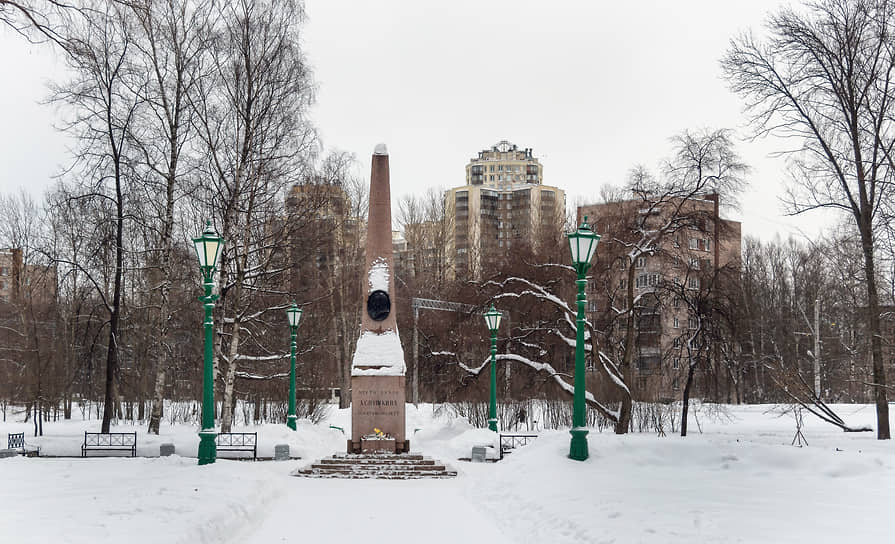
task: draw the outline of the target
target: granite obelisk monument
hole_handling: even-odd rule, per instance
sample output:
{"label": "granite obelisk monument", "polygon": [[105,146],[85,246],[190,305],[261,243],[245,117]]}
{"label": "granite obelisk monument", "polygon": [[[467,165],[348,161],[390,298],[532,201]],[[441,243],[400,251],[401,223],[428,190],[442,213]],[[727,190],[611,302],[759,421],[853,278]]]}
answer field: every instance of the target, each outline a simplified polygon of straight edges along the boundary
{"label": "granite obelisk monument", "polygon": [[364,298],[360,335],[352,363],[352,433],[348,443],[348,452],[363,453],[382,452],[395,453],[409,451],[409,444],[405,436],[405,360],[398,333],[395,312],[394,264],[392,244],[389,166],[389,157],[385,144],[378,144],[375,149],[372,160],[366,245],[366,264],[362,291]]}

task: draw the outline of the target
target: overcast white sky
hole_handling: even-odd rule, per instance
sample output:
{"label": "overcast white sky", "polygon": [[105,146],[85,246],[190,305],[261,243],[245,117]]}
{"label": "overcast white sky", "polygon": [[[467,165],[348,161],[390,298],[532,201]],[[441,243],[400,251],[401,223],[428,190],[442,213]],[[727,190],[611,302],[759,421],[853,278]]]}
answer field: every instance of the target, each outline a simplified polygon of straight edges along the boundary
{"label": "overcast white sky", "polygon": [[[670,153],[669,137],[687,128],[726,127],[746,136],[740,101],[721,78],[718,62],[732,36],[751,27],[758,30],[767,13],[783,3],[778,0],[723,1],[697,0],[623,2],[490,0],[454,0],[447,2],[336,0],[307,0],[306,52],[314,68],[320,92],[312,114],[326,147],[356,152],[364,176],[368,176],[370,156],[376,143],[383,142],[389,146],[393,201],[403,194],[424,192],[428,187],[452,187],[464,183],[464,165],[480,151],[503,139],[532,149],[544,166],[544,182],[566,189],[570,203],[594,200],[602,183],[623,183],[629,169],[638,163],[653,167]],[[4,29],[0,33],[4,79],[0,89],[3,128],[0,132],[0,191],[10,192],[21,186],[38,193],[52,183],[51,176],[67,163],[64,138],[53,132],[54,109],[37,103],[47,95],[45,84],[61,67],[45,47],[30,46]],[[768,157],[778,142],[743,142],[737,148],[753,169],[740,214],[745,233],[767,238],[797,231],[816,233],[821,217],[785,218],[777,200],[785,179],[782,160]]]}

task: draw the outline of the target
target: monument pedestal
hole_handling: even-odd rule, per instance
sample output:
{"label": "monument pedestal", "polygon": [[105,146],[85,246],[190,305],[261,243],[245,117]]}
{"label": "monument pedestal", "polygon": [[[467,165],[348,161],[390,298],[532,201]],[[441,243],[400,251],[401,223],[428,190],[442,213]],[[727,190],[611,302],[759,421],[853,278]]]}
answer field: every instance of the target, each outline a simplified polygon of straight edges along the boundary
{"label": "monument pedestal", "polygon": [[[378,453],[399,453],[409,451],[409,443],[405,435],[405,376],[352,376],[352,431],[348,446],[349,453],[373,453],[372,448]],[[377,429],[385,438],[374,438]]]}

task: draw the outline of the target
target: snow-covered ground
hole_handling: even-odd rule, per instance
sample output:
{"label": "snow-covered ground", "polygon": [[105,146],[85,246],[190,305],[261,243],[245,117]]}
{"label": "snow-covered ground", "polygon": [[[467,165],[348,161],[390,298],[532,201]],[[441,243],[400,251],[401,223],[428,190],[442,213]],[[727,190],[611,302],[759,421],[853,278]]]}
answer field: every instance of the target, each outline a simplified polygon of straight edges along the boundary
{"label": "snow-covered ground", "polygon": [[[282,462],[224,462],[198,468],[195,458],[0,458],[0,542],[257,543],[284,542],[529,542],[533,543],[646,542],[887,542],[895,525],[890,514],[895,504],[895,443],[875,441],[873,433],[846,433],[806,416],[803,432],[810,445],[802,448],[790,446],[795,430],[792,416],[780,416],[768,406],[727,406],[728,417],[700,417],[701,435],[691,419],[691,437],[590,433],[590,459],[584,463],[567,459],[569,435],[566,431],[542,431],[540,438],[497,463],[475,464],[455,460],[469,454],[472,445],[492,442],[492,435],[427,406],[408,406],[408,428],[414,449],[445,461],[460,472],[453,480],[376,481],[317,480],[289,477],[291,470],[345,448],[345,437],[329,424],[350,428],[348,411],[333,410],[325,424],[302,423],[294,434],[283,425],[267,425],[249,429],[259,433],[259,455],[271,456],[274,444],[285,443],[302,459]],[[48,455],[78,455],[84,430],[96,431],[99,425],[95,421],[47,423],[44,438],[26,438]],[[198,441],[195,427],[166,427],[160,437],[149,437],[138,427],[138,455],[157,455],[159,443],[174,442],[180,455],[194,456]],[[852,424],[876,424],[871,406],[840,406],[836,409]],[[0,422],[0,440],[7,432],[30,431],[28,424]]]}

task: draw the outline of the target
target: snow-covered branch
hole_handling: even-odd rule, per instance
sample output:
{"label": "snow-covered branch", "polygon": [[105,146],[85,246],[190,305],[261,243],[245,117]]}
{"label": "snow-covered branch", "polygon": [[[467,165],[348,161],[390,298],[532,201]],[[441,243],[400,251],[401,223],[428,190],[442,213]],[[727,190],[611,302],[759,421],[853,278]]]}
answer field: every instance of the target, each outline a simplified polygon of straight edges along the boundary
{"label": "snow-covered branch", "polygon": [[260,375],[246,372],[242,371],[236,371],[235,374],[236,377],[241,379],[260,380],[268,380],[281,378],[288,377],[290,373],[288,372],[269,375]]}
{"label": "snow-covered branch", "polygon": [[[514,361],[525,365],[537,371],[546,373],[562,389],[570,395],[574,395],[574,386],[570,384],[549,363],[538,362],[517,354],[500,353],[495,356],[498,361]],[[596,400],[593,394],[585,391],[585,399],[587,404],[598,411],[605,417],[614,422],[618,422],[619,414],[617,410],[613,410]],[[473,375],[479,375],[484,368],[490,363],[491,359],[489,355],[482,364],[476,367],[472,367],[459,360],[454,352],[432,352],[432,355],[452,356],[463,370]]]}

